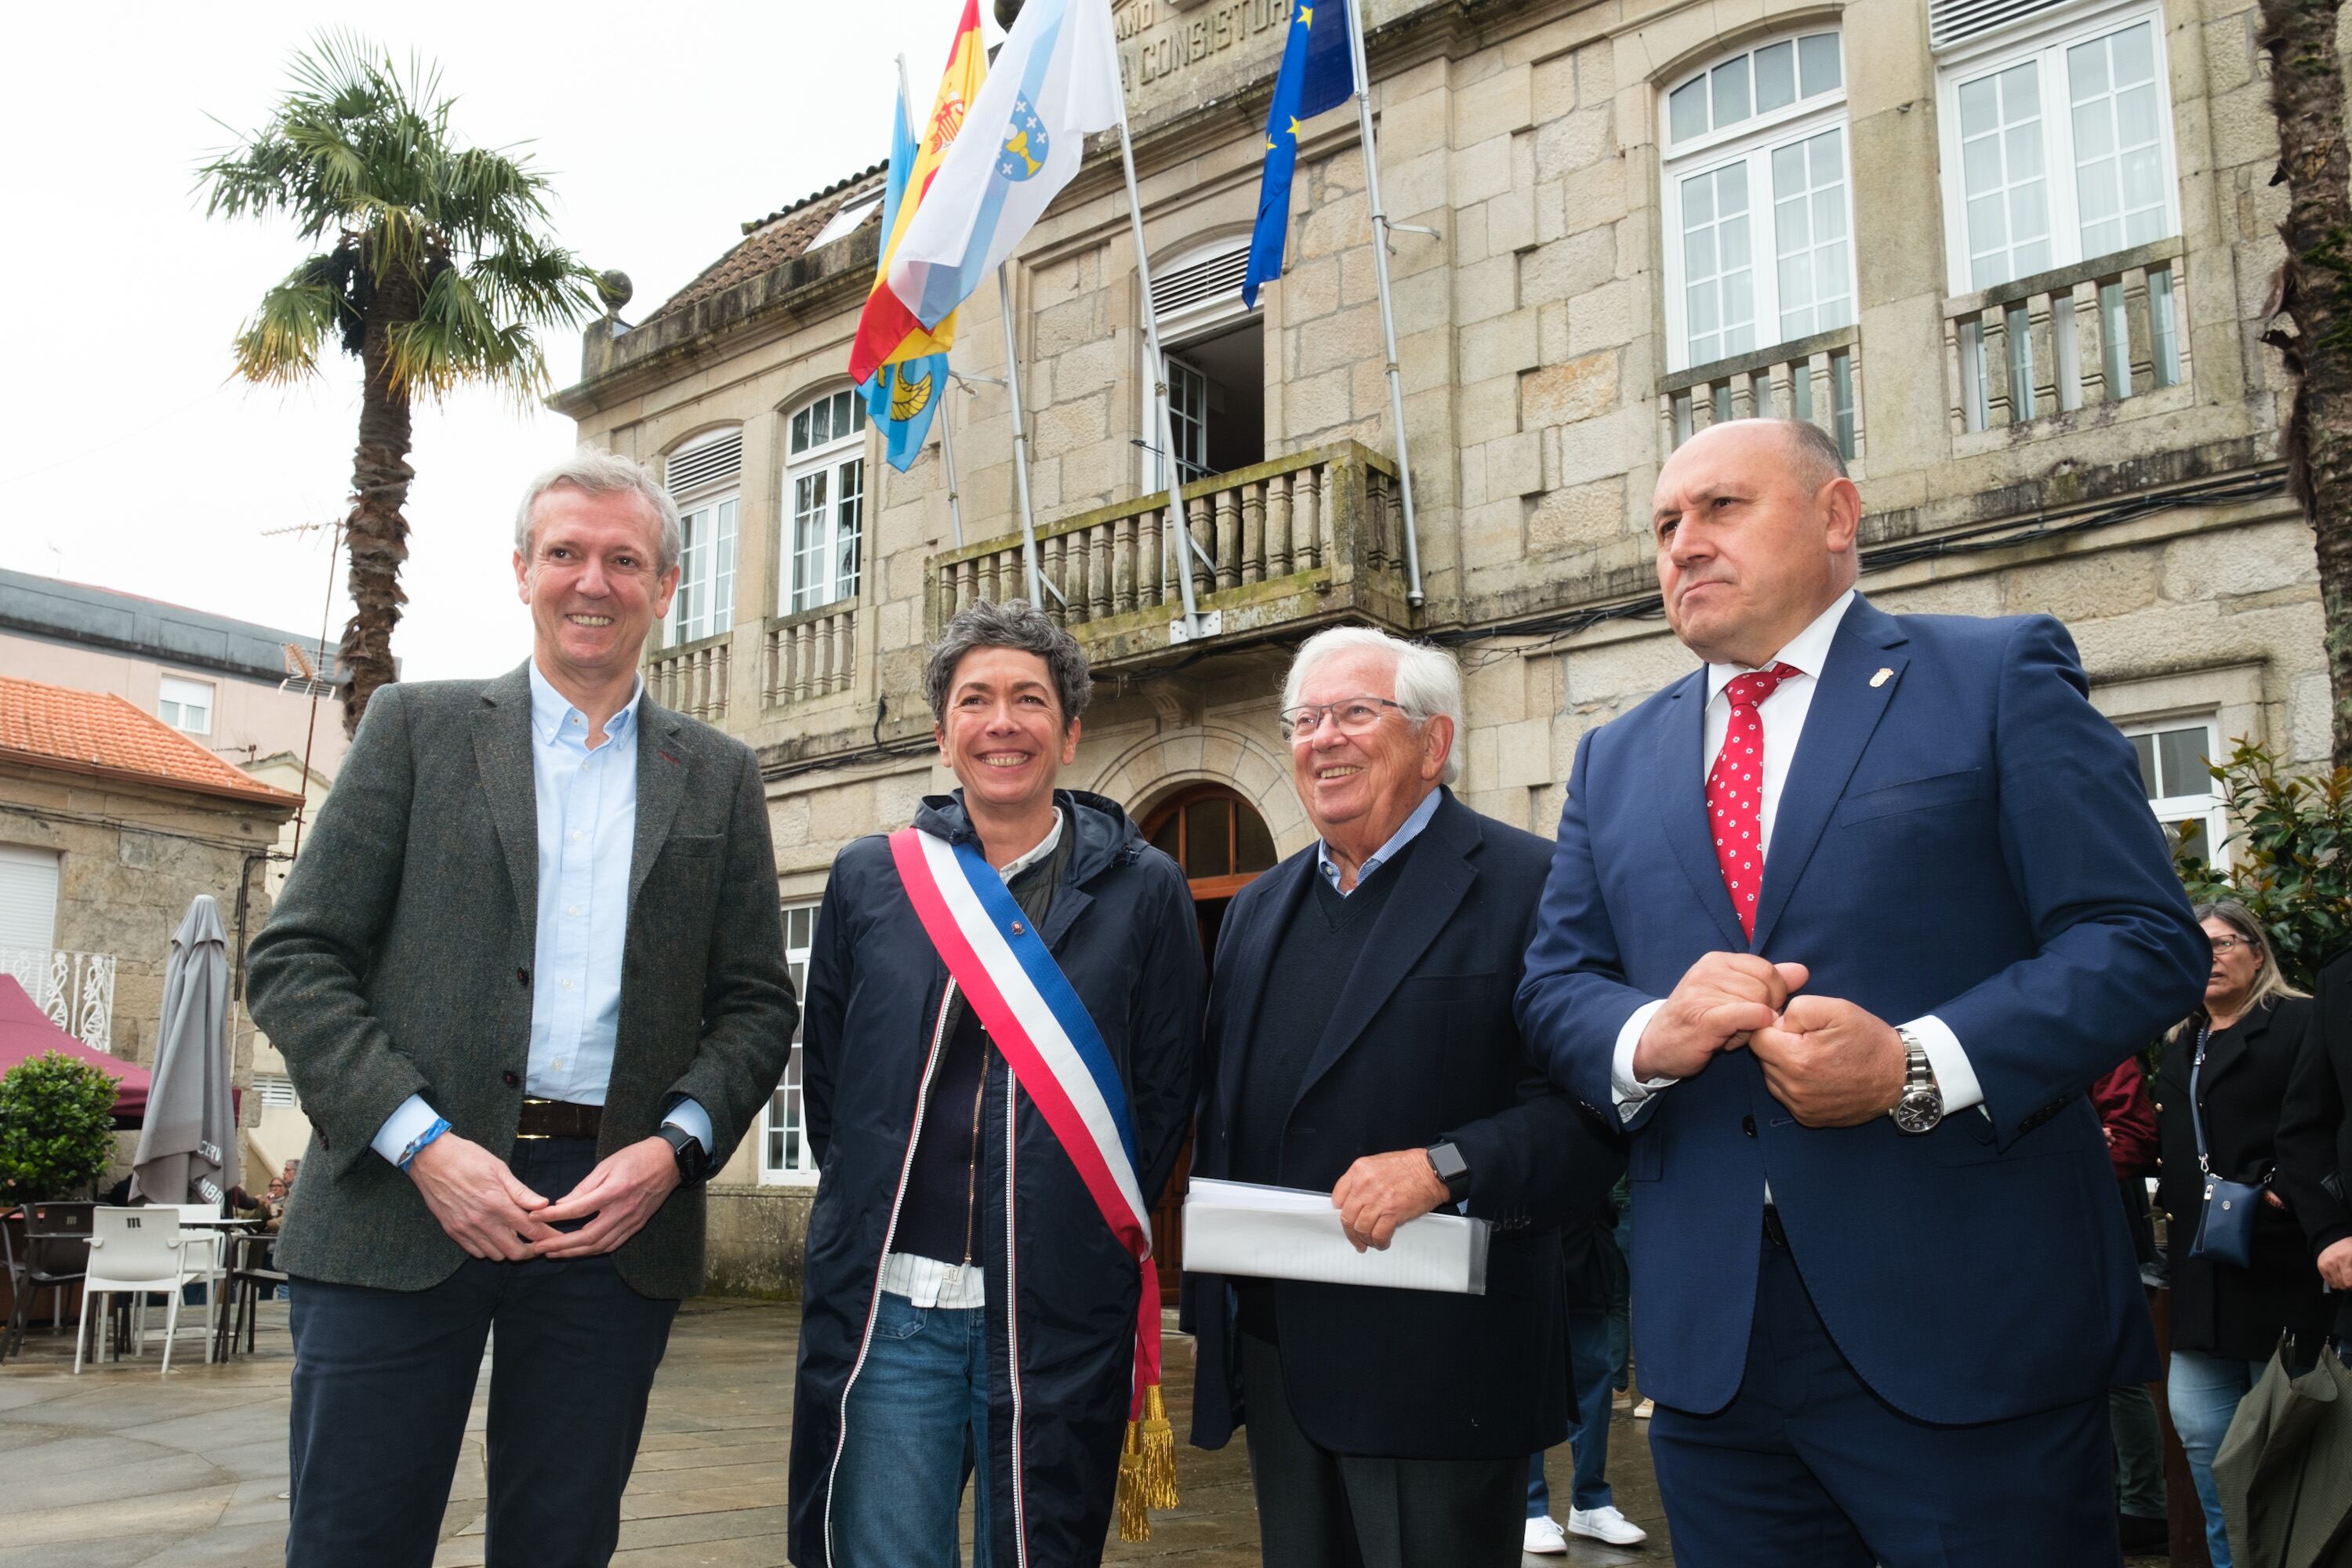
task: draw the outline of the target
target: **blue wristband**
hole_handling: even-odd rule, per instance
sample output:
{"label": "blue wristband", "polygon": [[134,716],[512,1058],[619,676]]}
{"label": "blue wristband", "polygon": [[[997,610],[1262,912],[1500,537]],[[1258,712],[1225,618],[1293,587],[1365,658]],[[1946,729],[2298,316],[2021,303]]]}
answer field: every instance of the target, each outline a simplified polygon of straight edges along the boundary
{"label": "blue wristband", "polygon": [[426,1129],[404,1151],[398,1163],[399,1168],[404,1172],[418,1153],[441,1135],[450,1130],[450,1123],[445,1119],[436,1117],[431,1125]]}

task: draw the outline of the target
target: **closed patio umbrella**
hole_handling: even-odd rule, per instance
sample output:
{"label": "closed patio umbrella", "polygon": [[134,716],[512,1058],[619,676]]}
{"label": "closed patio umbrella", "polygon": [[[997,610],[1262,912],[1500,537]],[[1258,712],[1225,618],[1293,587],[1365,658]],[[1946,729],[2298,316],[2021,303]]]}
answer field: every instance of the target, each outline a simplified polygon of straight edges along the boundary
{"label": "closed patio umbrella", "polygon": [[2224,1509],[2233,1559],[2239,1568],[2352,1568],[2352,1373],[2331,1348],[2323,1350],[2315,1367],[2296,1376],[2276,1357],[2242,1404],[2211,1466]]}
{"label": "closed patio umbrella", "polygon": [[153,1203],[218,1203],[237,1179],[237,1146],[226,1030],[228,983],[225,932],[213,897],[197,894],[173,937],[166,973],[162,1020],[144,1121],[133,1162],[132,1194]]}

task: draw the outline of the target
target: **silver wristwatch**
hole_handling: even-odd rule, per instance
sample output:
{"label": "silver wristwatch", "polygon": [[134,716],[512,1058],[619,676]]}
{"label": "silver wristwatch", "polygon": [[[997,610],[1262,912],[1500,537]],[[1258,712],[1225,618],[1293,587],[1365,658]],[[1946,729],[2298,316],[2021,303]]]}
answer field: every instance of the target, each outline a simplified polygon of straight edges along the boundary
{"label": "silver wristwatch", "polygon": [[1906,1049],[1906,1082],[1899,1099],[1888,1113],[1901,1133],[1916,1135],[1934,1131],[1945,1115],[1943,1099],[1923,1043],[1909,1029],[1898,1027],[1897,1032]]}

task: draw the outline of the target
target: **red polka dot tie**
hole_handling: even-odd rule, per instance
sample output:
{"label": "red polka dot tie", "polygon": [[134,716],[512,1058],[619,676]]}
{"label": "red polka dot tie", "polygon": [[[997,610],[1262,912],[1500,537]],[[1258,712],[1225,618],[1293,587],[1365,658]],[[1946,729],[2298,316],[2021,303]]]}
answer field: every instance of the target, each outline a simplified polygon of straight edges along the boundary
{"label": "red polka dot tie", "polygon": [[1731,705],[1724,742],[1706,780],[1706,799],[1717,860],[1744,933],[1753,939],[1764,860],[1760,822],[1764,739],[1759,707],[1783,681],[1802,672],[1784,663],[1734,678],[1724,689]]}

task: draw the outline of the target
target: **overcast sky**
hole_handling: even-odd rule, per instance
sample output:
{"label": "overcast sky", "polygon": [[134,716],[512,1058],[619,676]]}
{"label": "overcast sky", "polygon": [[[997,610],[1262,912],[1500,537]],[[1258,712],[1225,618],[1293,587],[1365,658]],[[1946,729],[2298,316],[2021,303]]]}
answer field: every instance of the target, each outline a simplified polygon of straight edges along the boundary
{"label": "overcast sky", "polygon": [[[300,5],[41,6],[16,13],[0,79],[0,127],[11,150],[12,240],[0,249],[0,291],[14,319],[0,404],[16,443],[16,481],[0,510],[0,564],[155,597],[315,635],[328,577],[325,532],[278,533],[343,512],[356,431],[358,362],[335,354],[314,387],[285,394],[229,380],[229,341],[263,291],[303,256],[289,226],[205,221],[192,189],[199,160],[264,121],[287,79],[287,58],[321,28],[395,26],[369,36],[404,61],[415,51],[439,64],[459,142],[526,150],[553,179],[555,232],[593,265],[631,274],[636,322],[740,237],[740,226],[886,156],[897,53],[906,52],[921,112],[943,67],[961,0],[791,0],[645,8],[589,1],[530,7],[419,0],[398,8],[310,0]],[[475,393],[416,414],[406,612],[393,645],[409,679],[481,675],[512,666],[530,646],[509,567],[512,506],[528,479],[573,445],[571,420]],[[554,385],[578,379],[579,337],[565,331],[545,344]],[[331,640],[350,614],[337,566]]]}

